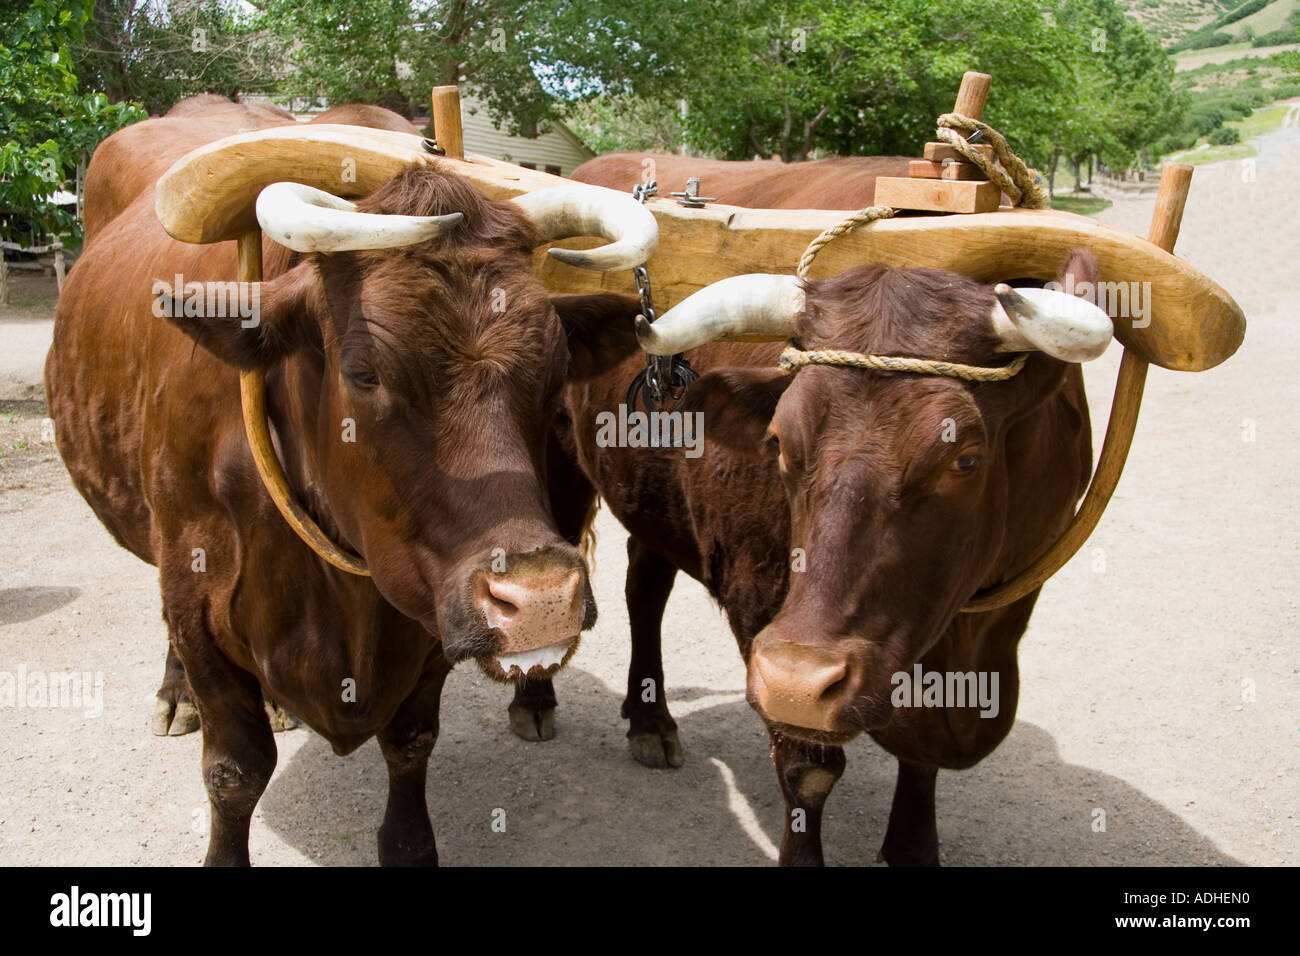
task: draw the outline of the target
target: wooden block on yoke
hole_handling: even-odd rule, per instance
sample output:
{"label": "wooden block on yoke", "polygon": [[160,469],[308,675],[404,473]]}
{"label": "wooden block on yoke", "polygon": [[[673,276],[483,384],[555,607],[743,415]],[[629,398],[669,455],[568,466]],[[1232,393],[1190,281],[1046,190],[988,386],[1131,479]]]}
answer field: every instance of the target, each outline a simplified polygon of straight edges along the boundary
{"label": "wooden block on yoke", "polygon": [[[934,162],[942,162],[947,159],[959,162],[967,162],[966,158],[955,149],[946,143],[940,142],[926,142],[923,153],[924,159]],[[993,161],[993,153],[992,146],[988,144],[973,144],[972,149],[981,155],[985,162],[989,163]]]}
{"label": "wooden block on yoke", "polygon": [[962,162],[954,162],[940,163],[927,160],[912,160],[909,165],[909,176],[914,178],[953,180],[962,181],[967,180],[972,181],[985,179],[984,173],[970,163]]}
{"label": "wooden block on yoke", "polygon": [[994,211],[1000,206],[1001,190],[989,181],[959,181],[897,177],[877,177],[874,204],[900,209],[961,213],[977,213]]}

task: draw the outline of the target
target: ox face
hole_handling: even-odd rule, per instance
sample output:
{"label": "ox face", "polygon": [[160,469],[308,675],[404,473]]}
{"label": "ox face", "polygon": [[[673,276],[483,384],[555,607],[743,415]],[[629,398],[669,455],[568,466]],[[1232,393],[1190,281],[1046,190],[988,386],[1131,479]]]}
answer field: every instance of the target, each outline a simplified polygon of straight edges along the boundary
{"label": "ox face", "polygon": [[[1015,378],[985,383],[837,366],[807,366],[791,378],[769,371],[705,385],[697,401],[730,406],[750,409],[732,447],[755,446],[776,463],[789,508],[790,548],[803,549],[803,570],[792,571],[786,599],[773,619],[754,639],[749,667],[749,701],[782,733],[824,743],[840,743],[861,732],[883,728],[893,717],[893,675],[909,670],[938,641],[964,603],[981,587],[1020,567],[1007,567],[1008,524],[1060,513],[1062,500],[1025,501],[1026,480],[1082,491],[1090,465],[1073,454],[1049,454],[1027,475],[1008,454],[1008,430],[1058,395],[1072,365],[1035,352]],[[865,267],[806,285],[806,307],[797,318],[792,339],[801,348],[936,358],[985,367],[1007,365],[1010,359],[989,319],[998,302],[993,288],[950,273]],[[1095,278],[1095,260],[1076,253],[1068,267],[1078,280]],[[1075,434],[1087,428],[1086,409],[1069,423]],[[1060,403],[1045,413],[1061,414]]]}
{"label": "ox face", "polygon": [[462,214],[447,235],[394,248],[310,254],[261,288],[260,325],[248,331],[219,320],[184,321],[182,328],[229,363],[266,370],[286,468],[325,530],[362,555],[383,598],[441,638],[448,659],[474,658],[495,679],[548,676],[572,654],[580,632],[594,624],[595,608],[584,564],[577,550],[560,537],[548,506],[544,450],[569,362],[563,325],[542,284],[532,275],[532,249],[538,238],[527,217],[508,203],[487,203],[468,182],[422,170],[400,176],[360,205],[379,216]]}

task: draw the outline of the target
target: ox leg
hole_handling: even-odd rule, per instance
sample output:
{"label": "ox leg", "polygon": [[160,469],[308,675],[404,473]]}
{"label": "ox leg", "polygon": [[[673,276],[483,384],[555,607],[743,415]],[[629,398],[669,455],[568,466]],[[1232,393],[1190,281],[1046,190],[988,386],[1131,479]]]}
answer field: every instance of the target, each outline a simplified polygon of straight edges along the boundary
{"label": "ox leg", "polygon": [[248,844],[251,815],[274,770],[277,755],[274,738],[264,705],[261,687],[255,676],[234,666],[217,648],[214,638],[202,623],[202,611],[191,616],[192,623],[178,624],[175,614],[170,618],[177,647],[200,718],[203,739],[202,772],[210,803],[209,844],[204,866],[248,866],[250,862]]}
{"label": "ox leg", "polygon": [[508,708],[509,721],[512,731],[524,740],[533,741],[545,741],[555,737],[555,710],[557,702],[551,679],[534,680],[524,679],[515,683],[514,698]]}
{"label": "ox leg", "polygon": [[[578,466],[572,419],[567,409],[560,407],[547,446],[547,469],[551,509],[561,535],[572,545],[579,547],[594,517],[596,500],[595,490]],[[515,683],[514,697],[507,710],[512,732],[522,739],[530,741],[546,741],[556,737],[555,716],[557,701],[552,680],[525,680]]]}
{"label": "ox leg", "polygon": [[426,799],[426,782],[428,761],[438,735],[440,697],[448,668],[439,665],[401,705],[393,719],[377,736],[388,769],[389,787],[384,819],[378,833],[378,858],[382,866],[437,866],[438,858],[434,833],[429,816]]}
{"label": "ox leg", "polygon": [[199,730],[199,717],[190,697],[183,664],[169,640],[163,681],[157,693],[157,702],[151,722],[151,729],[154,735],[175,736],[187,734]]}
{"label": "ox leg", "polygon": [[879,857],[892,866],[939,866],[938,840],[935,810],[935,794],[937,767],[912,763],[900,759],[897,781],[885,838]]}
{"label": "ox leg", "polygon": [[[183,665],[173,646],[169,642],[165,665],[164,679],[157,693],[157,702],[151,722],[151,730],[156,736],[178,736],[188,734],[200,729],[199,716],[190,696]],[[266,698],[264,703],[273,731],[278,733],[300,727],[300,721],[271,698]]]}
{"label": "ox leg", "polygon": [[828,796],[845,769],[846,761],[842,747],[813,744],[770,733],[772,755],[785,803],[785,821],[779,856],[779,866],[824,866],[821,827],[823,808]]}
{"label": "ox leg", "polygon": [[648,549],[635,536],[629,535],[626,596],[631,632],[631,653],[626,696],[620,713],[631,722],[627,735],[632,756],[638,763],[655,768],[680,767],[685,762],[676,724],[667,707],[661,651],[663,616],[677,570],[671,563]]}

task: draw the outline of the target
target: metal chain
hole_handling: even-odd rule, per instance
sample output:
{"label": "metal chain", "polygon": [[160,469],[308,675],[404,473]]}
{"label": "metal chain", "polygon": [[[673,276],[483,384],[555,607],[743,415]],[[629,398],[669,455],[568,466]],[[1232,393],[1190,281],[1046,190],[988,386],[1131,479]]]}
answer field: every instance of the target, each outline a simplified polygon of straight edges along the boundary
{"label": "metal chain", "polygon": [[[686,390],[698,377],[682,353],[669,356],[647,355],[646,368],[634,378],[628,390],[625,403],[629,410],[635,410],[638,394],[647,412],[652,412],[668,398],[675,404],[680,401]],[[653,323],[657,317],[654,307],[652,288],[646,264],[633,267],[633,275],[642,313],[648,323]],[[637,184],[632,191],[633,198],[643,205],[649,197],[657,195],[657,181]]]}

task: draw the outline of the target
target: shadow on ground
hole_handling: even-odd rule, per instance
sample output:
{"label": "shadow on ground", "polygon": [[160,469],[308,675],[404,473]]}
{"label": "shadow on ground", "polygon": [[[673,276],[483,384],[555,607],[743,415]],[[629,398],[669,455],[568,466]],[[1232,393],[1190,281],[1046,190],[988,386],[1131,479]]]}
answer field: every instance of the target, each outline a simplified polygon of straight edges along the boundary
{"label": "shadow on ground", "polygon": [[14,624],[32,620],[57,610],[75,600],[81,593],[80,588],[70,587],[33,586],[33,587],[0,589],[0,626]]}
{"label": "shadow on ground", "polygon": [[[558,738],[544,743],[525,743],[508,732],[504,689],[464,670],[454,674],[444,694],[442,730],[431,764],[427,794],[443,865],[767,865],[783,812],[761,725],[749,707],[730,694],[678,717],[688,763],[677,771],[656,771],[636,765],[627,754],[618,695],[589,673],[569,667],[558,683]],[[946,864],[1123,865],[1234,865],[1212,842],[1125,781],[1061,760],[1050,734],[1022,721],[996,753],[973,770],[939,775],[939,828]],[[386,770],[374,741],[347,758],[336,758],[324,740],[313,735],[281,768],[260,804],[265,823],[288,844],[324,865],[375,865],[375,834],[384,810]],[[861,865],[874,862],[884,829],[894,782],[894,761],[868,740],[849,746],[849,768],[828,803],[825,839],[829,864]],[[674,700],[704,699],[717,693],[704,688],[682,688]],[[1093,832],[1098,807],[1106,812],[1106,832]],[[493,832],[492,821],[504,811],[505,832]]]}

